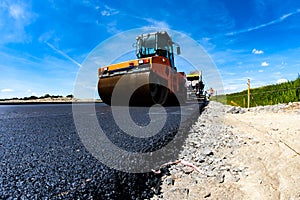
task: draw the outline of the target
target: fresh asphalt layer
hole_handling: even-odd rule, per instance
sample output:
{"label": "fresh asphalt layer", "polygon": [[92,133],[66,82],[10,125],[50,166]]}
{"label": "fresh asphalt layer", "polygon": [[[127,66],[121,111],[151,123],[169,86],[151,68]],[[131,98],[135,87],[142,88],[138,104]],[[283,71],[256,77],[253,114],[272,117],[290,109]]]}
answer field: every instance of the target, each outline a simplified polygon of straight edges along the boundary
{"label": "fresh asphalt layer", "polygon": [[[0,154],[1,158],[0,167],[0,199],[12,199],[16,198],[23,199],[140,199],[151,198],[155,193],[159,193],[159,186],[161,182],[161,176],[152,172],[142,173],[132,173],[120,171],[108,166],[102,161],[95,158],[87,149],[77,131],[71,104],[35,104],[31,105],[0,105]],[[175,149],[168,149],[174,159],[180,151],[190,126],[199,117],[199,104],[189,104],[182,107],[167,107],[164,112],[150,110],[149,116],[149,108],[139,107],[130,108],[130,115],[135,124],[141,127],[141,135],[143,132],[143,128],[152,122],[159,121],[164,114],[166,121],[159,133],[147,138],[134,137],[121,130],[115,122],[110,107],[100,103],[94,105],[94,113],[89,113],[87,107],[91,107],[91,104],[78,104],[76,115],[88,121],[88,116],[95,116],[101,128],[112,143],[125,151],[146,153],[159,150],[169,143],[176,136],[180,135],[181,139],[177,144]],[[117,161],[121,163],[125,161],[117,157],[111,157],[111,159],[120,159]],[[86,131],[94,129],[86,123]]]}

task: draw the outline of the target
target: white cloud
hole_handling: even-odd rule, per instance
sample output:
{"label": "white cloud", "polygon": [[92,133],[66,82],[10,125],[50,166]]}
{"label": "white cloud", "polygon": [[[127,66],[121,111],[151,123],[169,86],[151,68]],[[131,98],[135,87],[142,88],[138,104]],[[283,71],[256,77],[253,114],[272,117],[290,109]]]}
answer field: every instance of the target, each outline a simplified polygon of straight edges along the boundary
{"label": "white cloud", "polygon": [[224,90],[226,93],[230,93],[234,91],[236,91],[241,88],[237,87],[239,86],[234,85],[230,85],[228,86],[224,86]]}
{"label": "white cloud", "polygon": [[107,32],[112,34],[116,34],[121,32],[117,27],[117,21],[112,21],[112,22],[107,24],[106,26]]}
{"label": "white cloud", "polygon": [[260,73],[264,72],[264,70],[258,70],[259,74]]}
{"label": "white cloud", "polygon": [[262,50],[258,50],[254,48],[252,51],[253,54],[263,54],[265,52]]}
{"label": "white cloud", "polygon": [[[154,20],[156,19],[150,18],[142,18],[149,23],[149,26],[147,27],[151,28],[156,27],[154,28],[165,29],[170,29],[169,23],[168,25],[165,21]],[[145,28],[147,28],[146,26]]]}
{"label": "white cloud", "polygon": [[[40,96],[47,93],[52,94],[66,95],[72,93],[73,89],[73,83],[77,73],[78,67],[68,60],[62,58],[58,56],[54,57],[49,54],[44,59],[40,58],[30,55],[17,53],[17,50],[16,53],[12,53],[0,52],[0,57],[4,62],[0,63],[0,99],[18,97],[20,98],[26,96],[32,95],[36,96]],[[8,92],[2,92],[1,89],[14,89],[10,92],[6,91]],[[46,73],[49,76],[45,76]],[[28,91],[29,88],[32,91]]]}
{"label": "white cloud", "polygon": [[242,91],[247,89],[247,79],[243,79],[242,81],[236,80],[232,80],[233,79],[229,80],[224,80],[224,90],[226,94],[238,92]]}
{"label": "white cloud", "polygon": [[102,12],[101,10],[101,15],[104,16],[109,16],[112,15],[108,12],[110,11],[104,10]]}
{"label": "white cloud", "polygon": [[225,35],[230,36],[239,34],[244,33],[251,32],[251,31],[260,29],[274,24],[277,24],[283,21],[289,17],[290,17],[299,13],[300,13],[300,9],[297,9],[296,11],[288,13],[272,21],[252,27],[245,29],[240,30],[231,32],[230,33],[226,33]]}
{"label": "white cloud", "polygon": [[265,61],[261,63],[261,66],[265,67],[269,66],[269,63]]}
{"label": "white cloud", "polygon": [[9,12],[10,16],[11,16],[16,20],[22,19],[23,17],[23,20],[26,16],[25,10],[24,9],[21,5],[15,4],[13,4],[9,6]]}
{"label": "white cloud", "polygon": [[288,80],[283,78],[279,79],[275,82],[278,84],[288,82]]}
{"label": "white cloud", "polygon": [[[45,32],[43,34],[42,33],[38,39],[39,42],[46,42],[53,38],[55,33],[52,29],[51,31]],[[57,39],[55,38],[55,40],[59,40]]]}
{"label": "white cloud", "polygon": [[29,25],[36,19],[37,16],[38,15],[32,12],[30,3],[24,3],[23,1],[17,2],[19,3],[14,3],[10,1],[4,1],[0,6],[0,31],[1,29],[0,36],[1,40],[0,41],[0,45],[1,43],[20,42],[25,42],[31,40],[31,38],[26,32],[25,28]]}
{"label": "white cloud", "polygon": [[29,88],[26,92],[27,94],[25,95],[29,96],[27,95],[34,96],[38,96],[36,92],[35,92],[30,89]]}
{"label": "white cloud", "polygon": [[[101,15],[104,16],[110,16],[115,15],[119,13],[119,11],[106,5],[104,6],[104,10],[101,11]],[[99,7],[96,7],[96,9],[99,9]]]}
{"label": "white cloud", "polygon": [[13,92],[15,90],[7,88],[5,89],[3,89],[0,91],[4,93],[5,92]]}
{"label": "white cloud", "polygon": [[214,50],[216,46],[212,41],[211,39],[213,39],[208,37],[204,37],[202,38],[198,41],[198,42],[205,47],[206,50],[210,50],[210,51]]}
{"label": "white cloud", "polygon": [[46,44],[53,50],[57,53],[61,55],[65,58],[67,59],[79,67],[81,67],[81,64],[79,63],[75,60],[62,51],[58,49],[51,44],[47,42],[44,43]]}

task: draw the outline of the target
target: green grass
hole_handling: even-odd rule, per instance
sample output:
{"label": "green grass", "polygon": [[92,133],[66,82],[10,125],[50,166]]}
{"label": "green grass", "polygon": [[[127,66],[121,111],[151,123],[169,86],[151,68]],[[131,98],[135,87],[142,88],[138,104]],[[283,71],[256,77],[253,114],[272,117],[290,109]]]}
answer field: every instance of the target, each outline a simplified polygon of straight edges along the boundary
{"label": "green grass", "polygon": [[[257,88],[250,89],[250,107],[258,106],[263,105],[272,105],[280,103],[296,102],[300,101],[300,79],[299,77],[295,80],[284,83],[265,86]],[[220,102],[224,104],[239,106],[243,107],[247,107],[247,90],[236,93],[228,94],[224,95],[214,96],[210,99]]]}

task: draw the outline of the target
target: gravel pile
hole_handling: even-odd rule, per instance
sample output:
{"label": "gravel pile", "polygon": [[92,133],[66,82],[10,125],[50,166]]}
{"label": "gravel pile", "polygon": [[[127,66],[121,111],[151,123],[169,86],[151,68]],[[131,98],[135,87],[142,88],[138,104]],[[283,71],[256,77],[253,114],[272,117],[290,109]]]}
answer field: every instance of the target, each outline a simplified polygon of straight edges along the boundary
{"label": "gravel pile", "polygon": [[[244,169],[232,166],[227,160],[235,149],[239,147],[239,142],[236,136],[233,136],[232,127],[224,125],[224,117],[227,107],[219,103],[211,102],[209,104],[202,113],[198,120],[192,127],[188,137],[185,142],[184,149],[179,155],[179,159],[194,165],[195,169],[198,169],[199,171],[193,169],[192,167],[181,164],[172,164],[168,166],[168,171],[163,178],[163,182],[165,190],[168,190],[168,197],[163,194],[154,197],[153,199],[170,199],[170,193],[175,192],[178,197],[178,193],[184,194],[183,197],[188,199],[188,196],[193,195],[189,189],[190,185],[198,185],[203,187],[205,180],[210,179],[220,184],[224,183],[225,179],[237,182],[240,180],[240,176]],[[176,181],[185,179],[185,177],[189,177],[189,182],[186,188],[180,188],[176,183]],[[212,193],[208,193],[201,197],[198,198],[204,198],[209,197]]]}
{"label": "gravel pile", "polygon": [[213,189],[210,190],[206,184],[210,181],[214,182],[216,184],[222,184],[228,180],[233,183],[238,182],[245,174],[246,169],[242,166],[234,166],[228,162],[228,158],[232,157],[234,151],[246,142],[234,134],[234,127],[224,124],[224,118],[225,114],[243,114],[249,112],[253,112],[258,114],[267,112],[278,113],[291,112],[300,114],[300,102],[296,102],[285,104],[281,104],[269,106],[259,106],[250,108],[249,110],[244,108],[225,105],[215,102],[211,102],[205,108],[197,122],[193,124],[189,132],[189,135],[186,140],[183,149],[179,155],[178,159],[188,163],[188,166],[179,162],[166,165],[167,172],[164,173],[162,177],[162,191],[163,192],[151,199],[167,199],[182,198],[186,199],[192,197],[198,197],[199,193],[193,194],[194,190],[190,190],[194,187],[203,189],[202,197],[200,194],[199,199],[208,198],[213,196]]}
{"label": "gravel pile", "polygon": [[276,113],[285,112],[295,112],[300,114],[300,102],[288,102],[290,103],[273,105],[260,106],[252,107],[248,110],[247,108],[243,108],[234,106],[225,106],[226,110],[226,113],[237,114],[243,114],[248,111],[253,112],[259,113],[268,112]]}

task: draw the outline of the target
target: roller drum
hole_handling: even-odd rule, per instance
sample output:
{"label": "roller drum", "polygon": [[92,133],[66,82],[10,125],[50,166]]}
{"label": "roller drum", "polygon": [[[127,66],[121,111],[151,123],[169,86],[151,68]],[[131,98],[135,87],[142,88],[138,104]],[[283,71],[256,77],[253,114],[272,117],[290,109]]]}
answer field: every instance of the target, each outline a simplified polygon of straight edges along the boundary
{"label": "roller drum", "polygon": [[[134,73],[126,74],[100,78],[98,82],[98,91],[99,95],[103,102],[109,105],[113,104],[128,106],[128,99],[124,99],[129,91],[134,91],[130,98],[129,103],[130,106],[150,106],[154,104],[164,104],[166,101],[169,94],[169,90],[167,89],[165,81],[156,75],[150,72]],[[114,91],[114,96],[116,99],[117,97],[117,102],[111,100]],[[118,87],[115,91],[114,90],[116,86]],[[122,81],[119,84],[118,81]]]}

